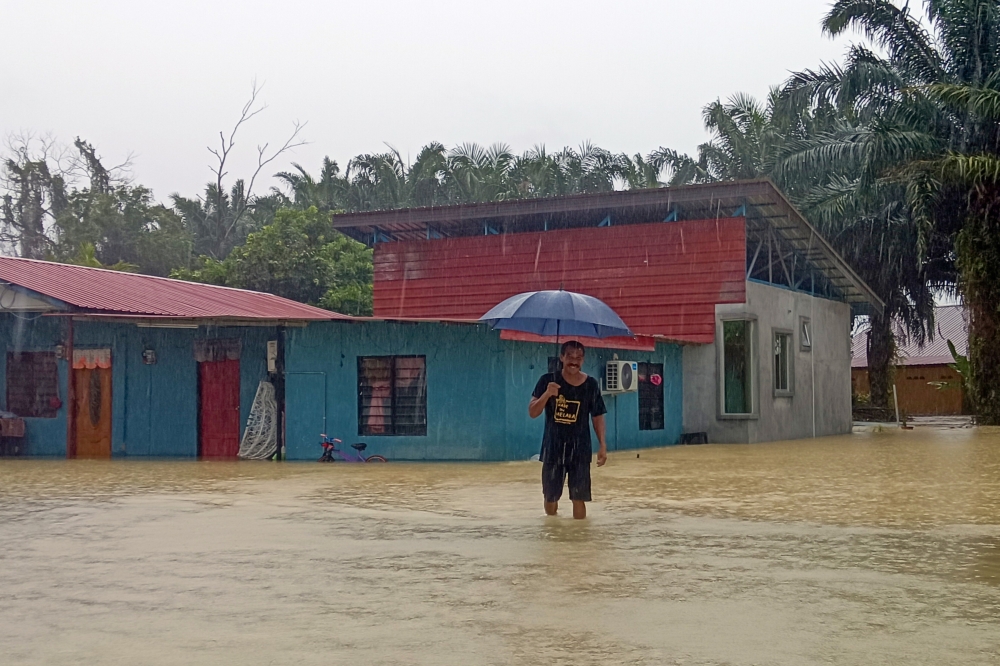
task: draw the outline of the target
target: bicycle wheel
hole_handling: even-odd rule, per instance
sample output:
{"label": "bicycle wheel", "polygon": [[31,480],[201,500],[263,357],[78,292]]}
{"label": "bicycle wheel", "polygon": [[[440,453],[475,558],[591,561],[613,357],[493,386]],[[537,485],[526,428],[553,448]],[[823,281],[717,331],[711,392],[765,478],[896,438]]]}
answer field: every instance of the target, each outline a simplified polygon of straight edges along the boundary
{"label": "bicycle wheel", "polygon": [[365,462],[377,462],[386,463],[387,459],[380,455],[372,455],[367,458]]}

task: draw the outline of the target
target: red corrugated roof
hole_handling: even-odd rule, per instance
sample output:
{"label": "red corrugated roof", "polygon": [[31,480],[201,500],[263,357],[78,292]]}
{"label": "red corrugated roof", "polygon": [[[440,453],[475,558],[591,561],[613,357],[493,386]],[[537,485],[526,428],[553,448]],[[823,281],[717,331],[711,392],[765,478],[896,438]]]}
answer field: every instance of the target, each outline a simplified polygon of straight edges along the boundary
{"label": "red corrugated roof", "polygon": [[130,273],[18,258],[0,257],[0,281],[11,283],[68,304],[86,313],[157,317],[286,320],[314,320],[351,319],[346,316],[269,294]]}
{"label": "red corrugated roof", "polygon": [[746,255],[745,222],[743,218],[718,219],[470,237],[377,244],[375,251],[374,310],[377,317],[476,319],[504,299],[521,292],[561,288],[598,297],[615,310],[636,334],[662,337],[684,342],[711,343],[714,338],[716,303],[745,303]]}
{"label": "red corrugated roof", "polygon": [[[922,347],[912,340],[908,340],[906,345],[900,345],[898,350],[899,364],[904,366],[925,365],[943,365],[953,363],[954,360],[947,345],[948,340],[952,341],[960,355],[968,355],[968,329],[964,307],[958,305],[936,307],[934,311],[935,324],[933,339],[927,340]],[[868,329],[866,328],[855,334],[852,343],[852,368],[867,368],[867,349]],[[900,339],[906,338],[901,327],[896,326]]]}

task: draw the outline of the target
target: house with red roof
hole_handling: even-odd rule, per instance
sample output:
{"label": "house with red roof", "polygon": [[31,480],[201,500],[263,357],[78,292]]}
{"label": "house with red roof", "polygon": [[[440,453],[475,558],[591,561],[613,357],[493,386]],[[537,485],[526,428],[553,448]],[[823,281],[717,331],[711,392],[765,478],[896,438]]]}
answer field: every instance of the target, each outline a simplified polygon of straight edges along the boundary
{"label": "house with red roof", "polygon": [[394,460],[525,460],[538,452],[543,423],[527,417],[527,402],[538,378],[558,368],[554,341],[511,331],[495,331],[476,321],[495,304],[519,292],[562,288],[598,297],[610,305],[637,335],[629,338],[587,339],[586,372],[600,379],[608,409],[608,445],[611,450],[671,445],[686,441],[757,442],[847,433],[851,428],[850,326],[854,315],[883,307],[879,299],[771,182],[741,182],[337,215],[332,227],[374,247],[374,318],[352,318],[260,293],[85,267],[0,257],[0,452],[73,457],[159,456],[233,458],[239,453],[284,451],[287,459],[316,459],[321,434],[366,444],[366,452]]}
{"label": "house with red roof", "polygon": [[76,457],[149,456],[235,458],[259,383],[268,378],[281,378],[277,343],[286,327],[348,317],[267,294],[130,273],[0,256],[0,382],[0,409],[20,437],[5,437],[5,452]]}
{"label": "house with red roof", "polygon": [[[588,372],[605,380],[622,360],[633,363],[639,380],[633,392],[609,391],[608,406],[622,448],[668,444],[691,439],[715,442],[757,442],[847,433],[852,427],[850,389],[850,333],[853,316],[884,307],[878,297],[768,179],[399,210],[349,213],[333,216],[334,227],[374,248],[374,301],[376,317],[476,319],[501,300],[521,292],[561,288],[598,297],[612,307],[637,335],[634,339],[588,340]],[[534,336],[503,330],[499,339],[511,343],[505,359],[511,369],[505,383],[522,386],[530,380],[515,374],[525,361],[536,370],[547,366],[528,345],[540,343]],[[511,441],[526,441],[529,435],[519,424],[523,405],[516,399],[505,427]]]}

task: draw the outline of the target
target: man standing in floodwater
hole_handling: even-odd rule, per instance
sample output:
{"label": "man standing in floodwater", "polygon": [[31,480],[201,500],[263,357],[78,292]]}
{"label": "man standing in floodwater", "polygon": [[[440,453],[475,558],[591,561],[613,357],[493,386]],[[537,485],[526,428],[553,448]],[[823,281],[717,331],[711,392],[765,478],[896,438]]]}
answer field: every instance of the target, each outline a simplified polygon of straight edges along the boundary
{"label": "man standing in floodwater", "polygon": [[590,466],[592,455],[590,424],[591,419],[599,443],[597,466],[603,466],[607,459],[605,414],[606,409],[597,380],[580,371],[586,354],[584,346],[577,341],[568,341],[562,345],[560,356],[562,371],[543,375],[536,385],[528,409],[530,418],[537,418],[544,410],[546,417],[541,452],[544,507],[547,515],[555,515],[567,477],[574,518],[581,519],[586,518],[586,502],[591,501],[591,487]]}

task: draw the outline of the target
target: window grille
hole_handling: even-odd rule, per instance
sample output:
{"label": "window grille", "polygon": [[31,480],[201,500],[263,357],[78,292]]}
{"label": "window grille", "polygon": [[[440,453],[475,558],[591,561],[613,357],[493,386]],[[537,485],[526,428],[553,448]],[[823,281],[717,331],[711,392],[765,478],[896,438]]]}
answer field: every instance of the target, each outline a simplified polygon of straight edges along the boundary
{"label": "window grille", "polygon": [[358,357],[358,435],[399,435],[422,436],[427,435],[426,360],[425,356],[380,356],[378,357]]}
{"label": "window grille", "polygon": [[664,430],[664,406],[663,363],[651,363],[639,362],[638,368],[639,430]]}
{"label": "window grille", "polygon": [[56,418],[58,410],[58,371],[56,355],[52,352],[8,352],[6,371],[6,409],[20,417],[31,418]]}
{"label": "window grille", "polygon": [[788,332],[775,332],[773,337],[774,389],[775,394],[782,394],[789,395],[792,391],[792,378],[790,353],[792,335]]}

